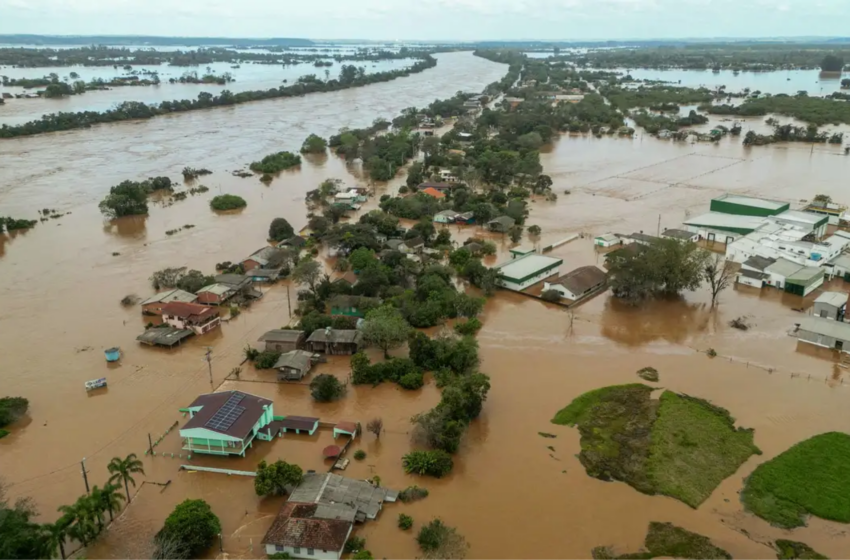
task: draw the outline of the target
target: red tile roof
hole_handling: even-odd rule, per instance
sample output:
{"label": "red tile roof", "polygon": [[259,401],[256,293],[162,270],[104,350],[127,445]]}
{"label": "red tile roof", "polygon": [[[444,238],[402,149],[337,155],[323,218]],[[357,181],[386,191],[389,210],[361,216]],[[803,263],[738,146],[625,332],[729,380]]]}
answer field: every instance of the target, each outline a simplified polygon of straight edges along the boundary
{"label": "red tile roof", "polygon": [[161,307],[163,315],[174,316],[184,319],[201,320],[205,320],[211,317],[217,316],[219,312],[211,307],[199,304],[179,302],[169,302]]}
{"label": "red tile roof", "polygon": [[432,187],[429,187],[419,191],[435,198],[444,198],[446,195],[438,190]]}
{"label": "red tile roof", "polygon": [[353,526],[351,522],[337,519],[318,519],[313,517],[318,505],[298,502],[285,502],[262,541],[263,545],[269,544],[279,546],[296,547],[338,552],[342,550]]}

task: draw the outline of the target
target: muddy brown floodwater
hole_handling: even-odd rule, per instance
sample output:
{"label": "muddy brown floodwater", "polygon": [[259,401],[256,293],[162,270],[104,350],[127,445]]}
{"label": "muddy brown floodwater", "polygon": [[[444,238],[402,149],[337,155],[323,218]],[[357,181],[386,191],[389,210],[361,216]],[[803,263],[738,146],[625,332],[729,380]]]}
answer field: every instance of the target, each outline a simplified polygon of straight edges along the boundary
{"label": "muddy brown floodwater", "polygon": [[[327,421],[383,419],[386,431],[378,441],[368,434],[357,443],[369,456],[349,466],[346,476],[380,475],[384,485],[399,489],[413,483],[430,489],[430,497],[413,505],[388,504],[378,520],[358,528],[375,556],[401,558],[419,554],[412,535],[396,528],[397,513],[410,513],[419,525],[438,515],[468,538],[471,558],[586,557],[594,545],[612,545],[623,551],[639,548],[649,521],[668,521],[705,535],[737,557],[770,558],[775,554],[763,543],[782,536],[804,541],[824,554],[841,557],[850,547],[845,526],[814,519],[804,530],[780,531],[742,511],[738,495],[744,479],[755,467],[803,439],[828,430],[846,430],[850,419],[848,382],[828,355],[799,351],[788,333],[805,302],[775,292],[725,291],[718,311],[708,310],[705,290],[639,309],[624,308],[605,293],[572,312],[504,291],[488,301],[479,338],[483,370],[492,377],[492,388],[481,418],[470,427],[450,476],[438,481],[404,475],[399,458],[411,448],[409,418],[440,400],[433,379],[419,392],[403,392],[393,385],[353,387],[339,403],[315,404],[305,386],[273,384],[270,373],[246,369],[239,380],[222,380],[241,361],[242,349],[268,329],[289,323],[286,283],[266,289],[265,298],[222,328],[170,352],[138,347],[134,340],[145,324],[137,308],[123,309],[118,302],[127,293],[149,296],[148,275],[168,265],[210,270],[217,261],[236,260],[262,245],[271,218],[283,215],[297,227],[305,225],[304,193],[329,176],[363,184],[357,173],[334,157],[306,160],[299,170],[284,173],[269,186],[228,173],[271,151],[296,148],[311,131],[326,136],[342,126],[359,126],[461,90],[476,90],[500,77],[506,68],[462,53],[440,55],[437,68],[408,78],[359,89],[0,142],[0,214],[28,218],[44,207],[72,213],[0,241],[0,356],[0,394],[27,396],[31,403],[30,416],[0,442],[0,472],[15,496],[33,495],[45,521],[54,520],[57,506],[72,502],[84,491],[79,462],[85,456],[91,484],[104,484],[108,459],[146,450],[148,432],[155,438],[183,417],[177,410],[211,387],[203,352],[213,347],[213,385],[273,398],[277,413],[315,415]],[[685,216],[706,209],[710,198],[728,190],[795,202],[821,192],[840,200],[849,159],[827,146],[777,146],[747,150],[731,139],[712,145],[564,136],[541,158],[559,196],[557,202],[534,201],[528,223],[542,226],[544,243],[578,233],[648,231],[679,225]],[[555,412],[581,393],[600,386],[635,381],[635,371],[646,364],[658,368],[664,387],[706,398],[729,409],[740,425],[755,428],[755,441],[765,454],[753,457],[696,511],[670,498],[645,496],[622,484],[589,479],[577,459],[578,431],[548,423]],[[144,457],[146,476],[137,479],[171,486],[141,485],[130,506],[86,554],[92,558],[139,557],[173,506],[186,498],[205,498],[223,521],[223,551],[231,557],[262,557],[260,542],[281,500],[257,500],[250,479],[178,471],[180,444],[176,430],[165,436],[155,458]],[[203,181],[213,192],[152,210],[149,217],[103,223],[96,202],[120,180],[177,173],[186,164],[215,170]],[[245,459],[193,458],[192,463],[252,471],[260,458],[293,460],[306,469],[327,469],[319,453],[331,436],[321,431],[312,437],[291,437],[256,444]],[[587,236],[555,250],[569,268],[601,261]],[[219,191],[242,195],[249,203],[241,213],[220,215],[209,212],[208,199]],[[348,378],[348,360],[335,358],[313,371]],[[102,350],[120,344],[124,353],[119,366],[107,367]],[[86,395],[83,381],[106,375],[108,390]],[[744,333],[727,327],[729,319],[746,314],[753,327]],[[168,237],[164,231],[187,224],[197,226]],[[456,229],[456,239],[478,233],[475,228]],[[403,176],[376,191],[393,193]],[[712,347],[720,354],[714,360],[697,351]],[[556,439],[541,439],[539,431],[555,433]]]}

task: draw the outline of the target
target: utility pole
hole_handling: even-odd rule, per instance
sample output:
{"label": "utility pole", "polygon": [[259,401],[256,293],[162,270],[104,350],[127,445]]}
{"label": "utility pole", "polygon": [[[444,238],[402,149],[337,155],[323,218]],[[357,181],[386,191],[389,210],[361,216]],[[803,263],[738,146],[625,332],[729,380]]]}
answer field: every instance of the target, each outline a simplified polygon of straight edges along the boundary
{"label": "utility pole", "polygon": [[287,291],[287,297],[288,311],[289,317],[291,320],[291,310],[290,289],[290,285],[287,283],[286,287]]}
{"label": "utility pole", "polygon": [[151,456],[153,456],[152,441],[152,439],[150,433],[148,433],[149,443],[149,451]]}
{"label": "utility pole", "polygon": [[207,351],[205,355],[205,358],[208,364],[211,391],[213,391],[213,379],[211,365],[211,347],[207,347]]}
{"label": "utility pole", "polygon": [[89,494],[90,492],[89,484],[87,478],[87,473],[85,465],[85,458],[83,458],[81,462],[81,466],[82,474],[83,476],[86,489],[86,494]]}
{"label": "utility pole", "polygon": [[659,214],[658,218],[657,233],[656,237],[660,237],[660,230],[661,214]]}

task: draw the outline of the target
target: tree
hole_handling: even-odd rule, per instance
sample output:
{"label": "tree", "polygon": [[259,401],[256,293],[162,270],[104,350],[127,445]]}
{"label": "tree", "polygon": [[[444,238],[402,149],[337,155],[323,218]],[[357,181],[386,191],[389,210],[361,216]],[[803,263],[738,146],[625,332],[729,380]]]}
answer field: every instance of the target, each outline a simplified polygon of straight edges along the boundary
{"label": "tree", "polygon": [[516,243],[520,241],[522,237],[523,230],[522,226],[517,224],[510,227],[508,234],[512,242]]}
{"label": "tree", "polygon": [[215,283],[215,278],[212,276],[208,276],[197,270],[191,270],[176,281],[176,287],[187,292],[195,293],[205,287]]}
{"label": "tree", "polygon": [[534,237],[538,237],[541,234],[542,230],[540,226],[534,225],[528,227],[528,234]]}
{"label": "tree", "polygon": [[380,435],[383,430],[383,421],[381,417],[377,417],[370,420],[367,424],[367,430],[375,435],[377,440],[380,438]]}
{"label": "tree", "polygon": [[323,138],[315,134],[310,134],[304,141],[300,150],[302,154],[313,153],[311,154],[324,153],[327,147],[327,141]]}
{"label": "tree", "polygon": [[412,188],[417,186],[423,182],[424,178],[424,166],[422,162],[415,161],[409,168],[406,181],[407,186]]}
{"label": "tree", "polygon": [[247,202],[243,198],[236,195],[227,194],[223,194],[214,197],[210,202],[210,206],[213,210],[220,211],[234,210],[247,206]]}
{"label": "tree", "polygon": [[11,505],[6,498],[4,485],[0,484],[0,558],[13,558],[30,559],[53,558],[60,539],[52,536],[52,526],[35,523],[32,519],[38,514],[29,498],[21,498]]}
{"label": "tree", "polygon": [[311,393],[314,399],[319,402],[329,402],[340,398],[345,394],[346,390],[345,386],[334,376],[330,374],[320,374],[313,379],[310,384]]}
{"label": "tree", "polygon": [[825,205],[826,205],[832,202],[832,200],[831,196],[823,194],[818,194],[813,198],[813,202],[819,203]]}
{"label": "tree", "polygon": [[97,521],[98,511],[87,494],[79,497],[75,503],[71,505],[64,505],[59,507],[58,511],[62,513],[63,522],[67,528],[67,534],[71,537],[77,540],[86,546],[96,538],[98,531]]}
{"label": "tree", "polygon": [[114,521],[114,512],[118,510],[121,506],[121,502],[126,498],[120,494],[120,486],[112,483],[107,483],[100,492],[100,498],[104,509],[110,513],[110,522]]}
{"label": "tree", "polygon": [[843,58],[833,54],[827,54],[823,59],[821,63],[821,70],[825,72],[841,72],[844,66],[844,62]]}
{"label": "tree", "polygon": [[158,290],[170,288],[175,288],[180,280],[186,273],[186,267],[173,267],[155,271],[149,279],[151,282],[154,289]]}
{"label": "tree", "polygon": [[258,496],[277,496],[284,495],[287,491],[287,486],[296,486],[301,483],[303,476],[303,472],[300,466],[279,460],[269,466],[264,459],[258,464],[256,477],[254,483],[255,491]]}
{"label": "tree", "polygon": [[402,460],[403,466],[405,473],[432,476],[440,478],[450,473],[453,467],[453,460],[450,454],[445,451],[439,450],[417,451],[413,451],[405,455]]}
{"label": "tree", "polygon": [[179,558],[197,558],[207,551],[221,531],[221,525],[219,519],[204,500],[194,500],[188,499],[176,506],[172,513],[166,518],[163,528],[156,534],[156,539],[161,542],[178,542],[184,545],[181,551],[183,555],[174,557]]}
{"label": "tree", "polygon": [[533,189],[536,194],[541,194],[551,189],[553,182],[550,176],[542,174],[537,177]]}
{"label": "tree", "polygon": [[543,291],[541,295],[541,299],[550,302],[558,302],[562,298],[562,294],[557,290],[552,289]]}
{"label": "tree", "polygon": [[469,547],[464,537],[457,532],[455,528],[446,525],[439,519],[435,519],[421,528],[417,538],[417,542],[424,554],[423,559],[441,559],[445,560],[465,558]]}
{"label": "tree", "polygon": [[275,218],[271,223],[269,229],[269,239],[278,242],[288,239],[294,236],[294,229],[285,218]]}
{"label": "tree", "polygon": [[316,261],[312,259],[304,259],[296,265],[291,274],[292,280],[299,284],[308,285],[315,294],[315,286],[321,276],[322,270],[321,265]]}
{"label": "tree", "polygon": [[129,181],[124,181],[118,185],[111,187],[110,192],[99,204],[99,208],[103,214],[110,218],[118,218],[131,215],[143,215],[148,213],[147,199],[149,191],[144,183]]}
{"label": "tree", "polygon": [[411,328],[398,309],[391,305],[385,305],[367,313],[362,329],[364,338],[367,342],[376,346],[382,350],[385,358],[389,358],[388,350],[400,346],[407,340]]}
{"label": "tree", "polygon": [[609,254],[607,262],[611,287],[614,295],[633,305],[654,297],[678,294],[683,291],[698,289],[705,277],[706,264],[709,254],[701,250],[693,242],[682,243],[674,239],[658,239],[648,246],[640,246],[638,250],[617,252]]}
{"label": "tree", "polygon": [[28,399],[21,397],[4,397],[0,399],[0,428],[15,422],[25,414],[28,409]]}
{"label": "tree", "polygon": [[118,457],[114,457],[107,466],[108,471],[112,474],[109,479],[109,484],[114,484],[124,482],[128,505],[131,500],[128,483],[132,483],[135,488],[136,483],[132,475],[137,473],[143,475],[145,474],[142,463],[137,457],[135,453],[130,453],[126,458],[122,459]]}
{"label": "tree", "polygon": [[720,255],[714,255],[713,259],[709,257],[705,266],[705,279],[709,284],[711,295],[711,307],[715,306],[720,293],[731,285],[734,281],[737,272],[736,268],[731,261],[725,259]]}

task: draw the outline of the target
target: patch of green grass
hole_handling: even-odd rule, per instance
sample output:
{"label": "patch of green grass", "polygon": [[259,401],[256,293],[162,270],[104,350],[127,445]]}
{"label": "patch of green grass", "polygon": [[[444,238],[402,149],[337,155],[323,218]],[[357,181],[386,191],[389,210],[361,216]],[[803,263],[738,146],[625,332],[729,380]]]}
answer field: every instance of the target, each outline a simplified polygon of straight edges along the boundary
{"label": "patch of green grass", "polygon": [[829,560],[827,557],[817,552],[806,544],[801,542],[779,539],[774,544],[777,550],[777,560]]}
{"label": "patch of green grass", "polygon": [[601,388],[581,395],[556,415],[552,423],[577,426],[581,435],[581,451],[578,458],[590,476],[604,480],[620,480],[647,494],[661,493],[676,498],[693,507],[703,502],[724,479],[734,473],[750,455],[760,452],[753,442],[753,430],[736,429],[728,412],[703,400],[668,392],[663,393],[660,400],[651,399],[653,388],[639,383]]}
{"label": "patch of green grass", "polygon": [[646,461],[648,457],[650,442],[650,430],[656,418],[657,402],[650,399],[652,388],[641,384],[629,384],[598,389],[577,397],[570,405],[558,412],[553,422],[558,424],[577,425],[581,435],[581,449],[579,459],[589,475],[602,480],[621,480],[647,494],[655,493],[646,475]]}
{"label": "patch of green grass", "polygon": [[622,392],[640,388],[651,391],[651,388],[641,384],[627,384],[600,388],[583,394],[576,398],[566,407],[560,410],[552,420],[553,424],[572,426],[580,423],[589,417],[591,410],[600,403]]}
{"label": "patch of green grass", "polygon": [[0,439],[10,434],[10,432],[6,430],[2,429],[0,429]]}
{"label": "patch of green grass", "polygon": [[648,468],[648,475],[657,492],[676,498],[696,509],[725,478],[732,475],[750,456],[762,452],[753,444],[753,430],[734,427],[734,420],[726,410],[699,399],[666,391],[661,396],[657,420],[652,429]]}
{"label": "patch of green grass", "polygon": [[644,543],[645,550],[640,552],[616,555],[610,547],[595,547],[591,553],[593,558],[597,560],[637,560],[661,557],[670,557],[680,559],[729,559],[733,557],[726,551],[713,545],[709,538],[686,530],[669,523],[651,522]]}
{"label": "patch of green grass", "polygon": [[850,522],[850,434],[831,432],[818,435],[795,445],[775,458],[759,466],[746,481],[741,497],[744,506],[751,512],[775,525],[786,528],[803,526],[808,515],[845,523]]}

